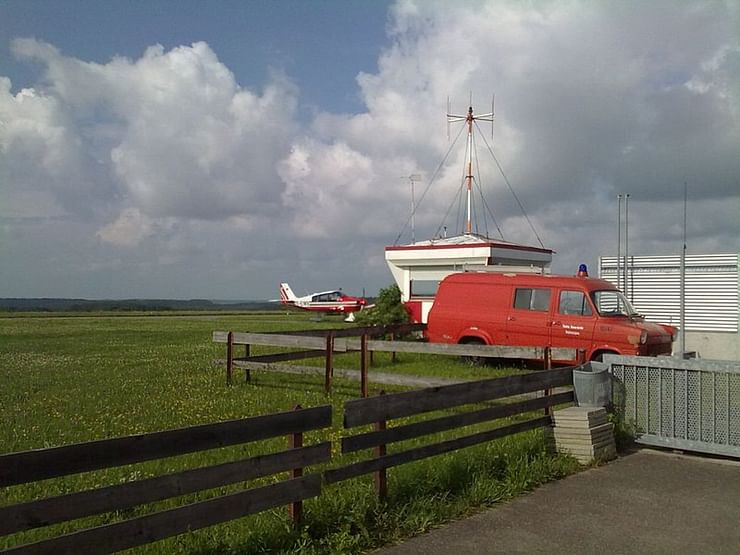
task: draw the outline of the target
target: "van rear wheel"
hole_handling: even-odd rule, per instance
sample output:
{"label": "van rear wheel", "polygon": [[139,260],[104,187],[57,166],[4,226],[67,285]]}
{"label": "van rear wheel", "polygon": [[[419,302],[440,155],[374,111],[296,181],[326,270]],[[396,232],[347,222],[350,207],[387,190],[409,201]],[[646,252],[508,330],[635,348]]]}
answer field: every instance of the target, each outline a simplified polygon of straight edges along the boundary
{"label": "van rear wheel", "polygon": [[[471,355],[461,356],[462,361],[469,365],[478,367],[486,365],[488,361],[486,357]],[[459,344],[473,346],[479,345],[481,346],[486,345],[484,341],[476,338],[466,338],[461,340]]]}

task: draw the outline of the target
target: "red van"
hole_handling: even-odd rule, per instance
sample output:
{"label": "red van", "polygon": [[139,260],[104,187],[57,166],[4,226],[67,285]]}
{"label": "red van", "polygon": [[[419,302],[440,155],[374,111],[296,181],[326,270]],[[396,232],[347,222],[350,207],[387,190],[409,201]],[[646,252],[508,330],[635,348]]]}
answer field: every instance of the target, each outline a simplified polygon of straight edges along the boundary
{"label": "red van", "polygon": [[426,335],[430,342],[568,348],[585,350],[587,360],[600,360],[604,353],[647,356],[670,355],[675,334],[674,327],[647,322],[637,313],[623,294],[612,284],[604,280],[585,277],[525,274],[471,272],[448,275],[441,283],[429,315]]}

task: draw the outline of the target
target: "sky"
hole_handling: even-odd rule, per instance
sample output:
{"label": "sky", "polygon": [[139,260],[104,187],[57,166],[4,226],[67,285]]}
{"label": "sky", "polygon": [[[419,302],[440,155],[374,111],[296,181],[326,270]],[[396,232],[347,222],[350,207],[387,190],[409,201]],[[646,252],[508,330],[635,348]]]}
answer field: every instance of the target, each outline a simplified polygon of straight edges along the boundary
{"label": "sky", "polygon": [[495,119],[476,134],[476,227],[495,238],[554,249],[553,271],[570,275],[584,262],[596,273],[598,257],[617,253],[617,195],[629,193],[629,250],[634,255],[680,254],[683,243],[684,186],[687,192],[687,251],[691,253],[740,253],[740,2],[715,0],[594,2],[589,0],[531,1],[310,1],[170,2],[5,0],[0,3],[0,297],[276,299],[278,282],[288,281],[298,294],[334,288],[371,295],[393,282],[384,260],[384,246],[410,242],[411,175],[421,176],[415,183],[415,240],[430,239],[446,226],[451,234],[460,227],[459,193],[466,147],[459,123],[447,124],[448,99],[453,113],[489,112],[495,94]]}

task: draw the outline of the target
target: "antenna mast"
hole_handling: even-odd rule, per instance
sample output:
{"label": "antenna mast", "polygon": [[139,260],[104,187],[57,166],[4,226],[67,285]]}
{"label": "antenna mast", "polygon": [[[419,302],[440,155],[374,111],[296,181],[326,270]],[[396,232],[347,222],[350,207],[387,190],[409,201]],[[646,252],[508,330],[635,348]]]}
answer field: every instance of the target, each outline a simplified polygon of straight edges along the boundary
{"label": "antenna mast", "polygon": [[415,196],[414,185],[416,181],[421,181],[423,177],[419,174],[411,174],[408,176],[402,177],[402,179],[408,179],[410,183],[411,193],[411,215],[410,219],[411,227],[411,240],[412,244],[416,242],[415,239]]}
{"label": "antenna mast", "polygon": [[471,104],[466,115],[457,115],[449,113],[449,100],[448,102],[448,111],[447,116],[448,126],[450,122],[465,121],[468,127],[467,147],[468,157],[466,167],[466,211],[465,234],[469,236],[472,232],[472,217],[471,213],[473,172],[472,168],[473,134],[473,122],[476,120],[493,122],[493,112],[475,116]]}

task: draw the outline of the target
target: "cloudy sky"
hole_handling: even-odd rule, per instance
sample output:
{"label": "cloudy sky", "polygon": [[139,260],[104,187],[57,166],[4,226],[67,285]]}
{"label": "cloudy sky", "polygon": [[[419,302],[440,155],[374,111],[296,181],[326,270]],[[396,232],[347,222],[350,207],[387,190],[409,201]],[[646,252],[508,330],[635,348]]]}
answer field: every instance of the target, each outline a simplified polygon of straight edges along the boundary
{"label": "cloudy sky", "polygon": [[476,139],[488,234],[535,246],[538,240],[487,151],[490,145],[543,244],[556,251],[554,271],[571,274],[580,261],[595,267],[599,256],[616,253],[617,193],[630,193],[630,251],[635,254],[678,254],[681,248],[684,181],[688,186],[688,248],[690,253],[740,253],[740,3],[735,1],[513,2],[380,1],[120,2],[6,0],[0,4],[0,297],[171,298],[255,299],[277,297],[277,283],[288,280],[298,293],[334,287],[371,294],[393,281],[384,261],[384,245],[409,242],[410,184],[401,176],[422,175],[415,185],[417,201],[436,174],[415,215],[416,240],[428,239],[444,224],[453,232],[458,224],[454,201],[461,183],[464,145],[446,121],[448,96],[454,112],[465,113],[472,95],[475,112],[489,112],[494,93],[496,121]]}

